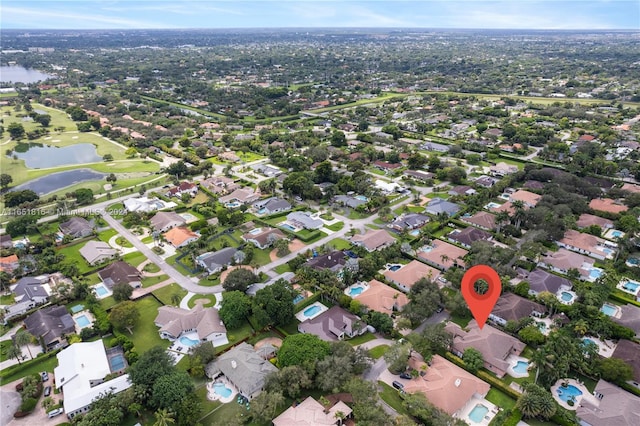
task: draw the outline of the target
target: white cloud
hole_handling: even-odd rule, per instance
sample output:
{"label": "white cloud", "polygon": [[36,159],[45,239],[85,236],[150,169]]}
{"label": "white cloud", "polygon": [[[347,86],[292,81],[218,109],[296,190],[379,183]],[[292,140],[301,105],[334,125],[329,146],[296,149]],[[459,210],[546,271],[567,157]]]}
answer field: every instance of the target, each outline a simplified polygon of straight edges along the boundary
{"label": "white cloud", "polygon": [[58,11],[50,9],[43,10],[32,8],[8,7],[1,7],[2,23],[10,23],[14,27],[21,25],[25,28],[58,28],[62,29],[77,28],[89,29],[118,28],[155,28],[162,27],[169,28],[174,27],[165,23],[150,22],[143,20],[123,18],[122,17],[102,15],[97,13],[83,13],[64,11]]}

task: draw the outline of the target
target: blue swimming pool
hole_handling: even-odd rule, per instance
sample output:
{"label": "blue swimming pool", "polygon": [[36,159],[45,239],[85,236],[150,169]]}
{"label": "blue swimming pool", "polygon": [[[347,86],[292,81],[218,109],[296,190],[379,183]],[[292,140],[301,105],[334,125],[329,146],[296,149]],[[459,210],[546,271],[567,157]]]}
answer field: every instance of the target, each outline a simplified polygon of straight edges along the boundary
{"label": "blue swimming pool", "polygon": [[299,294],[293,299],[293,303],[296,304],[302,301],[305,297],[303,295]]}
{"label": "blue swimming pool", "polygon": [[388,270],[392,271],[396,271],[400,269],[401,267],[401,265],[392,265],[388,267]]}
{"label": "blue swimming pool", "polygon": [[623,286],[625,289],[631,292],[636,292],[640,287],[640,283],[639,283],[632,281],[627,281]]}
{"label": "blue swimming pool", "polygon": [[268,211],[267,210],[266,208],[263,208],[257,211],[259,212],[256,213],[260,214],[264,214]]}
{"label": "blue swimming pool", "polygon": [[75,320],[79,327],[83,328],[89,326],[90,324],[90,322],[86,315],[81,315],[77,317],[76,316]]}
{"label": "blue swimming pool", "polygon": [[517,373],[522,374],[526,374],[528,370],[529,364],[528,362],[522,361],[517,361],[516,365],[513,368],[513,370]]}
{"label": "blue swimming pool", "polygon": [[587,338],[583,338],[582,341],[582,345],[586,347],[590,345],[594,345],[597,346],[597,343],[591,339]]}
{"label": "blue swimming pool", "polygon": [[349,291],[349,295],[353,297],[354,296],[361,294],[364,290],[364,288],[360,286],[356,287],[352,287]]}
{"label": "blue swimming pool", "polygon": [[618,230],[615,230],[611,232],[611,236],[615,238],[618,238],[623,236],[623,232],[622,232]]}
{"label": "blue swimming pool", "polygon": [[99,285],[94,287],[97,296],[103,297],[109,294],[109,292],[107,288],[102,285]]}
{"label": "blue swimming pool", "polygon": [[192,346],[197,345],[200,341],[196,339],[196,340],[190,338],[185,336],[184,336],[179,339],[180,343],[184,345],[189,347]]}
{"label": "blue swimming pool", "polygon": [[475,423],[479,423],[483,420],[485,415],[488,413],[489,409],[485,406],[482,404],[477,404],[471,411],[469,414],[469,419]]}
{"label": "blue swimming pool", "polygon": [[321,311],[321,307],[316,305],[314,305],[308,308],[303,311],[303,315],[306,317],[311,317],[317,314]]}
{"label": "blue swimming pool", "polygon": [[361,195],[356,195],[354,198],[358,200],[364,201],[367,202],[368,200],[369,199],[365,196]]}
{"label": "blue swimming pool", "polygon": [[617,308],[614,306],[606,303],[602,306],[601,310],[605,315],[612,316],[617,312]]}
{"label": "blue swimming pool", "polygon": [[626,263],[630,264],[628,265],[632,265],[636,266],[640,264],[640,260],[636,258],[629,258]]}
{"label": "blue swimming pool", "polygon": [[562,293],[561,291],[561,297],[562,301],[568,302],[572,300],[573,299],[573,295],[571,293],[563,291]]}
{"label": "blue swimming pool", "polygon": [[215,383],[214,386],[214,392],[219,395],[225,398],[227,398],[231,396],[232,392],[232,390],[222,383]]}
{"label": "blue swimming pool", "polygon": [[109,362],[110,368],[112,372],[118,371],[124,368],[125,368],[125,360],[123,355],[121,354],[117,354],[110,358],[109,357]]}
{"label": "blue swimming pool", "polygon": [[556,391],[559,397],[562,401],[566,402],[571,399],[576,399],[574,398],[583,394],[576,386],[572,385],[568,385],[565,389],[565,387],[559,387]]}
{"label": "blue swimming pool", "polygon": [[291,231],[296,231],[296,228],[292,226],[287,223],[282,223],[280,226],[283,228],[287,229]]}
{"label": "blue swimming pool", "polygon": [[589,277],[593,279],[595,279],[599,278],[602,274],[602,269],[596,268],[592,268],[589,273]]}

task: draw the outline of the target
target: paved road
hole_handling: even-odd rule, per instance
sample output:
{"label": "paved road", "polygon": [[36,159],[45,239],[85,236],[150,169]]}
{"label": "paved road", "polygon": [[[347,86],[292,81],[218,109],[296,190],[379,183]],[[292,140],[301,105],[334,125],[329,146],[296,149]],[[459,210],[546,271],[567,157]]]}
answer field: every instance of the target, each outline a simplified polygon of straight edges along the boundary
{"label": "paved road", "polygon": [[427,325],[431,325],[440,323],[450,318],[448,311],[443,311],[435,314],[428,318],[419,325],[414,331],[420,333],[425,329]]}
{"label": "paved road", "polygon": [[155,264],[176,283],[189,292],[203,294],[212,294],[224,291],[221,285],[208,287],[199,285],[190,278],[183,275],[154,252],[127,229],[103,209],[100,212],[107,223],[123,237],[127,239],[132,245],[147,257],[151,261]]}

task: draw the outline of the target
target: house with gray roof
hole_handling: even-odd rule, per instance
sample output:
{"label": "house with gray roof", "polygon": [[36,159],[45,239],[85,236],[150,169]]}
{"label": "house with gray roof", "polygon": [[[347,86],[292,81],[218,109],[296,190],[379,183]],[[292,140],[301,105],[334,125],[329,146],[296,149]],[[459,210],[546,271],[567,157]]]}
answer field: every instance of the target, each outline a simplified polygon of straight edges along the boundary
{"label": "house with gray roof", "polygon": [[327,269],[336,272],[341,271],[345,266],[347,262],[346,257],[344,253],[340,251],[332,251],[332,252],[322,255],[313,258],[307,261],[305,265],[317,270],[323,270]]}
{"label": "house with gray roof", "polygon": [[291,210],[292,206],[289,202],[283,199],[276,197],[271,197],[253,203],[253,207],[259,214],[264,215],[269,215],[282,212]]}
{"label": "house with gray roof", "polygon": [[338,195],[334,197],[333,201],[338,204],[351,208],[356,208],[367,203],[366,199],[357,198],[349,195]]}
{"label": "house with gray roof", "polygon": [[81,238],[89,236],[93,234],[94,228],[92,224],[84,218],[79,216],[73,216],[68,220],[60,224],[59,228],[60,232],[66,236],[70,236],[74,238]]}
{"label": "house with gray roof", "polygon": [[339,306],[336,305],[314,318],[306,320],[298,325],[298,332],[313,334],[325,341],[335,341],[347,339],[364,334],[367,330],[367,324],[357,316]]}
{"label": "house with gray roof", "polygon": [[430,220],[428,216],[418,213],[409,213],[407,214],[403,214],[391,222],[388,226],[390,228],[400,232],[404,230],[411,230],[419,228],[425,225]]}
{"label": "house with gray roof", "polygon": [[252,346],[243,342],[218,357],[206,366],[205,373],[209,378],[214,379],[222,375],[233,385],[238,389],[241,395],[250,400],[256,396],[263,390],[266,376],[279,370],[273,364],[259,355]]}
{"label": "house with gray roof", "polygon": [[50,278],[48,274],[44,274],[36,277],[24,277],[10,287],[15,295],[15,302],[21,302],[30,301],[34,303],[34,306],[40,304],[46,303],[51,293]]}
{"label": "house with gray roof", "polygon": [[369,252],[380,250],[389,246],[396,242],[396,239],[383,229],[377,230],[369,230],[364,234],[356,234],[351,239],[351,243],[354,245],[358,245],[364,247]]}
{"label": "house with gray roof", "polygon": [[633,374],[631,380],[627,381],[630,385],[640,388],[640,344],[633,342],[629,340],[621,339],[616,346],[612,356],[614,358],[620,359],[626,364],[632,367]]}
{"label": "house with gray roof", "polygon": [[175,227],[182,226],[186,224],[186,220],[181,216],[174,212],[157,212],[150,220],[151,225],[154,230],[160,232],[165,232]]}
{"label": "house with gray roof", "polygon": [[267,177],[275,177],[283,173],[282,172],[278,167],[269,164],[265,164],[261,163],[260,164],[256,164],[251,166],[252,169],[257,172]]}
{"label": "house with gray roof", "polygon": [[231,265],[234,260],[234,256],[238,249],[231,247],[227,247],[215,252],[207,252],[196,257],[196,264],[206,270],[209,275],[219,272],[225,267]]}
{"label": "house with gray roof", "polygon": [[12,248],[13,244],[11,235],[7,234],[3,234],[1,235],[0,236],[0,248],[6,249],[7,248]]}
{"label": "house with gray roof", "polygon": [[82,257],[91,265],[96,265],[114,258],[119,254],[119,251],[113,248],[106,242],[92,240],[87,242],[79,251]]}
{"label": "house with gray roof", "polygon": [[459,205],[448,201],[441,198],[434,198],[426,205],[425,212],[435,216],[441,213],[445,213],[449,216],[453,216],[458,213],[461,209]]}
{"label": "house with gray roof", "polygon": [[640,424],[640,397],[634,395],[617,386],[600,379],[593,392],[595,399],[591,398],[583,398],[580,403],[576,411],[581,426],[635,426]]}
{"label": "house with gray roof", "polygon": [[492,235],[489,233],[480,229],[471,226],[462,230],[458,229],[455,229],[448,234],[447,237],[450,241],[460,244],[466,248],[470,248],[473,243],[477,241],[488,241],[492,239]]}
{"label": "house with gray roof", "polygon": [[142,274],[138,269],[123,261],[117,261],[98,272],[98,275],[104,284],[110,289],[119,284],[127,284],[134,288],[138,288],[141,287]]}
{"label": "house with gray roof", "polygon": [[529,294],[534,295],[538,295],[543,292],[549,292],[555,295],[560,289],[569,290],[572,288],[572,283],[567,279],[548,272],[539,268],[536,268],[525,277],[527,282],[529,283]]}
{"label": "house with gray roof", "polygon": [[[620,307],[620,312],[619,317],[614,316],[610,318],[615,322],[625,327],[632,329],[635,333],[637,337],[640,337],[640,307],[635,306],[630,304],[627,304]],[[640,357],[640,351],[639,354]]]}
{"label": "house with gray roof", "polygon": [[531,316],[541,317],[547,312],[546,308],[542,305],[512,293],[505,293],[498,299],[488,319],[503,326],[506,325],[507,321],[517,321],[523,318]]}
{"label": "house with gray roof", "polygon": [[318,229],[324,226],[324,222],[319,219],[313,218],[311,212],[305,212],[295,211],[287,214],[287,220],[291,222],[298,227],[307,229],[312,230]]}
{"label": "house with gray roof", "polygon": [[198,303],[193,309],[184,309],[172,306],[162,306],[158,308],[158,313],[154,321],[155,325],[159,328],[159,333],[161,338],[174,341],[185,335],[196,333],[199,341],[210,341],[216,346],[220,346],[228,343],[226,335],[227,330],[224,324],[221,320],[217,309],[210,307],[204,308],[202,304]]}
{"label": "house with gray roof", "polygon": [[242,234],[242,239],[247,242],[251,243],[255,246],[260,249],[265,249],[272,246],[277,240],[282,239],[287,237],[281,230],[274,228],[268,227],[263,228],[256,228],[243,235]]}
{"label": "house with gray roof", "polygon": [[255,283],[250,285],[246,290],[246,294],[251,296],[255,296],[258,291],[267,287],[273,284],[282,279],[289,283],[291,283],[294,277],[295,277],[295,273],[291,272],[285,272],[274,277],[263,283]]}
{"label": "house with gray roof", "polygon": [[61,347],[67,346],[66,335],[75,333],[75,322],[64,306],[52,305],[39,310],[26,317],[24,321],[25,326],[28,332],[43,342],[47,351]]}

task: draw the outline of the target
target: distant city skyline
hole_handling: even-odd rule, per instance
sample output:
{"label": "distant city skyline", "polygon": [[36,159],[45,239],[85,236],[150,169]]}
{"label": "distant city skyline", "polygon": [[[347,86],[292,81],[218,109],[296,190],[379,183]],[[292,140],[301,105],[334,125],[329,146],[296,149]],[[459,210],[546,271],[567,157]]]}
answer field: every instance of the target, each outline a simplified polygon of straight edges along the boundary
{"label": "distant city skyline", "polygon": [[189,28],[367,28],[423,28],[532,29],[582,30],[597,29],[640,29],[640,0],[508,0],[496,1],[474,0],[353,1],[349,0],[300,0],[262,1],[160,0],[147,1],[85,0],[41,1],[23,0],[2,0],[0,7],[0,24],[3,29],[139,29],[151,28],[164,29]]}

